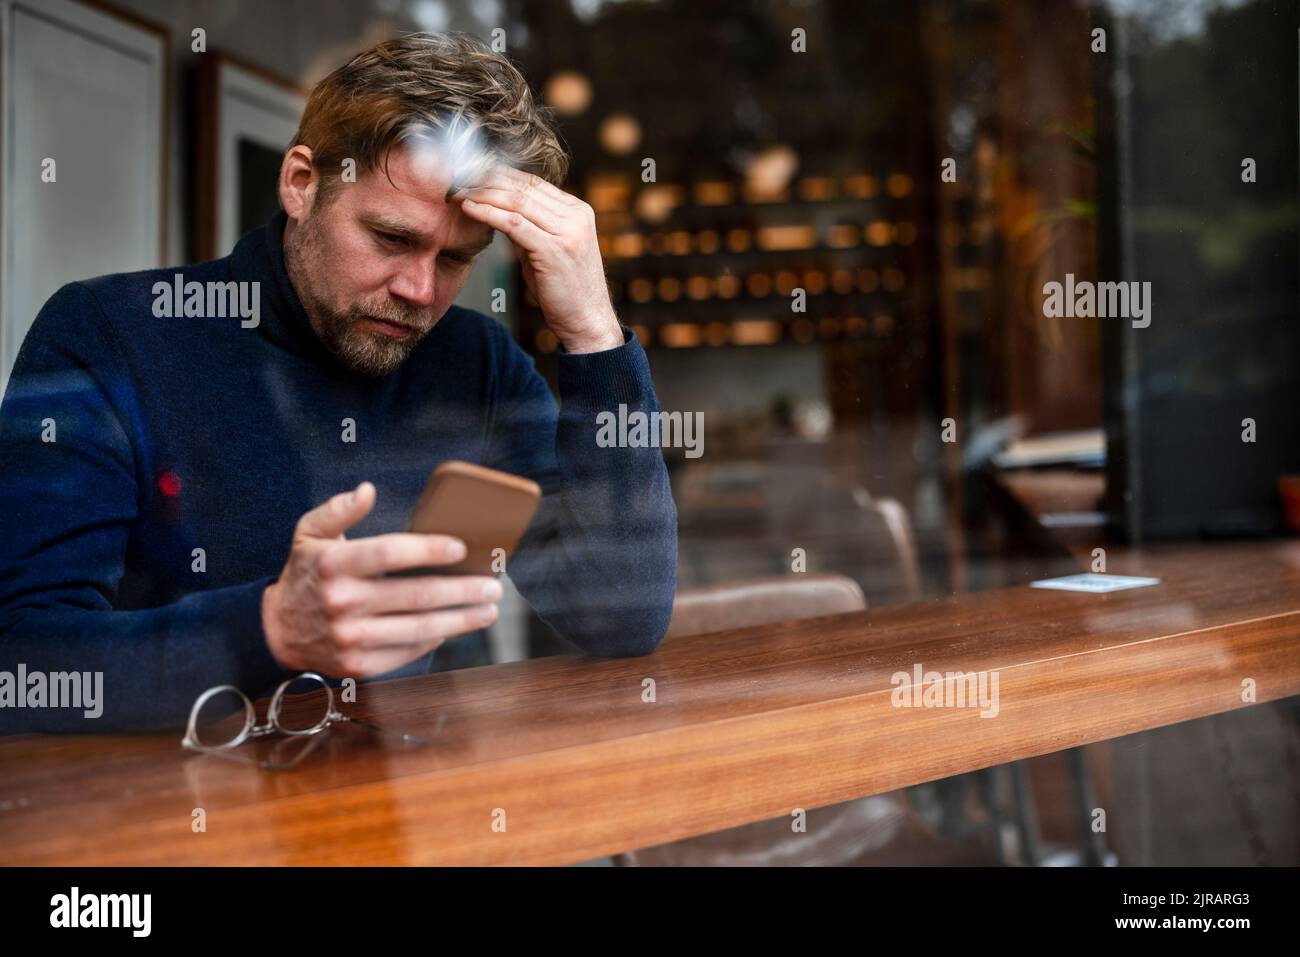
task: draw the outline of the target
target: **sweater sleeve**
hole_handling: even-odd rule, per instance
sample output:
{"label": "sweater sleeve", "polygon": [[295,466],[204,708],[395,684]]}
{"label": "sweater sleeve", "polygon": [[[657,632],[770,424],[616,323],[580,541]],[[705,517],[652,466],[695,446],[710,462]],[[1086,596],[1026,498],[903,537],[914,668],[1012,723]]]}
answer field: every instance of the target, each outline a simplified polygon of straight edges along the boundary
{"label": "sweater sleeve", "polygon": [[231,683],[255,698],[287,675],[270,654],[261,625],[261,593],[272,578],[190,594],[169,605],[143,610],[118,610],[113,607],[141,497],[135,396],[110,327],[91,291],[73,283],[60,289],[44,306],[20,348],[0,411],[0,672],[83,673],[85,689],[101,674],[100,699],[91,707],[0,707],[0,733],[122,730],[183,724],[196,697],[210,686]]}
{"label": "sweater sleeve", "polygon": [[623,345],[606,351],[576,355],[560,351],[558,377],[559,407],[530,356],[508,339],[499,401],[492,422],[490,467],[532,478],[542,487],[543,499],[536,515],[505,571],[536,612],[564,638],[591,656],[620,657],[648,654],[656,648],[667,630],[676,586],[677,517],[663,455],[658,447],[601,447],[596,416],[603,412],[618,414],[620,404],[651,416],[659,411],[645,352],[625,325]]}

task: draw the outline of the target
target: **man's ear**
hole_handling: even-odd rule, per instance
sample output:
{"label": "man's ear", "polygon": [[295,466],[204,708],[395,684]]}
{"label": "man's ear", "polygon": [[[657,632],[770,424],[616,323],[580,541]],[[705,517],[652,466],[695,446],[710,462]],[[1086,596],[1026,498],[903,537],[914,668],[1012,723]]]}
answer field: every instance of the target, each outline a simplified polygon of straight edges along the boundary
{"label": "man's ear", "polygon": [[301,221],[312,209],[319,180],[313,169],[311,149],[301,144],[290,148],[283,158],[279,177],[278,190],[281,205],[291,219]]}

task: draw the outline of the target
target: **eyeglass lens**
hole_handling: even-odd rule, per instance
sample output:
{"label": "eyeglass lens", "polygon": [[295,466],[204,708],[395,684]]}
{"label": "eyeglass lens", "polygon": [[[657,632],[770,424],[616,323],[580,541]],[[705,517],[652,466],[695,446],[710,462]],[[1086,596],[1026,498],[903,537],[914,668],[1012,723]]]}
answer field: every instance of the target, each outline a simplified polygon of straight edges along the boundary
{"label": "eyeglass lens", "polygon": [[237,740],[248,726],[247,698],[231,687],[213,692],[199,707],[193,718],[193,734],[196,745],[208,748],[219,748],[229,746]]}
{"label": "eyeglass lens", "polygon": [[326,723],[330,713],[331,697],[326,684],[318,675],[301,675],[281,686],[271,704],[270,719],[279,730],[291,733],[305,733],[322,728]]}

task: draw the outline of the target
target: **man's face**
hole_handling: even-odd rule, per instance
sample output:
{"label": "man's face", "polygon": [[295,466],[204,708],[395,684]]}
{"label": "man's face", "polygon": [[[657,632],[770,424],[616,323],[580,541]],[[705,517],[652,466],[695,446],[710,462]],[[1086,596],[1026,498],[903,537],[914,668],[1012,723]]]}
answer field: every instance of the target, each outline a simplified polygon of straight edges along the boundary
{"label": "man's face", "polygon": [[318,196],[309,212],[301,221],[289,220],[284,243],[287,265],[295,289],[317,334],[331,351],[356,372],[377,376],[393,372],[444,315],[467,280],[475,257],[492,241],[494,230],[463,215],[458,204],[443,201],[451,177],[434,156],[397,147],[389,156],[387,177],[382,168],[359,174],[355,183],[339,183],[323,203]]}

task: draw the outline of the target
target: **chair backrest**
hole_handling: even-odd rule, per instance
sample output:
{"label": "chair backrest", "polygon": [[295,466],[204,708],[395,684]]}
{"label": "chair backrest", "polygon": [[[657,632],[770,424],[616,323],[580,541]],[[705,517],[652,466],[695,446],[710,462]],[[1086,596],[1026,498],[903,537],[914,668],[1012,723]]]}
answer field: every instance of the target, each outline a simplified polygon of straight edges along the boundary
{"label": "chair backrest", "polygon": [[891,545],[901,586],[900,595],[908,600],[918,600],[921,596],[921,583],[918,556],[909,516],[905,507],[894,498],[870,498],[864,490],[859,490],[860,505],[867,513],[876,515],[885,526]]}
{"label": "chair backrest", "polygon": [[[829,808],[811,809],[808,813],[818,824],[807,834],[792,835],[788,817],[782,817],[613,856],[615,866],[662,866],[842,863],[850,852],[888,844],[899,827],[906,810],[905,803],[892,793]],[[667,637],[684,637],[727,629],[862,610],[867,606],[861,588],[851,579],[838,574],[808,573],[747,580],[679,591]]]}
{"label": "chair backrest", "polygon": [[853,611],[867,608],[861,588],[853,580],[841,575],[826,573],[808,573],[759,578],[680,591],[675,600],[667,637],[676,637]]}
{"label": "chair backrest", "polygon": [[768,538],[778,556],[789,562],[790,549],[797,546],[804,550],[808,571],[843,573],[858,582],[872,606],[920,599],[921,585],[918,556],[906,508],[894,499],[872,497],[865,489],[847,484],[830,475],[787,469],[773,471],[768,484],[766,514]]}

